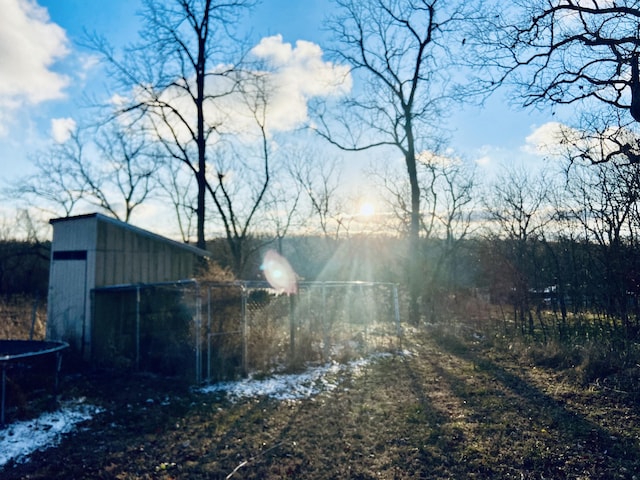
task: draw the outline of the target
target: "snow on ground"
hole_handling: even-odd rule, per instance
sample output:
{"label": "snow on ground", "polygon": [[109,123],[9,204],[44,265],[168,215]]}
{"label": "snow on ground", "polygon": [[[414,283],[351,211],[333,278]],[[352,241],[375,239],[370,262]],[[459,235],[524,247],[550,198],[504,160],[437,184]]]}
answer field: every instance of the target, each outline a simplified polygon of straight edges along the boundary
{"label": "snow on ground", "polygon": [[362,373],[363,369],[373,360],[391,354],[377,354],[366,358],[352,361],[346,364],[331,363],[310,369],[300,374],[284,374],[262,379],[249,378],[241,381],[231,382],[224,382],[206,386],[200,390],[204,393],[225,393],[232,402],[244,398],[251,398],[259,396],[264,396],[280,400],[295,400],[309,398],[323,392],[329,392],[336,388],[340,379],[340,374],[350,372],[356,376]]}
{"label": "snow on ground", "polygon": [[[263,379],[247,379],[235,382],[224,382],[204,387],[200,390],[204,393],[225,393],[230,400],[234,401],[244,398],[265,396],[279,400],[295,400],[309,398],[322,392],[330,392],[336,388],[343,374],[350,373],[355,376],[361,375],[365,367],[374,360],[391,354],[382,353],[350,362],[346,364],[331,363],[310,369],[300,374],[285,374]],[[10,423],[0,430],[0,469],[11,460],[19,462],[26,461],[29,455],[35,451],[58,445],[63,434],[71,432],[79,422],[91,419],[94,415],[100,413],[101,409],[83,403],[82,399],[68,403],[55,412],[46,413],[35,419]]]}
{"label": "snow on ground", "polygon": [[84,404],[78,400],[63,407],[57,411],[45,413],[38,418],[26,421],[19,421],[11,423],[0,429],[0,468],[13,459],[18,462],[26,461],[27,457],[35,451],[51,447],[58,444],[63,434],[67,433],[73,430],[77,423],[91,419],[93,415],[100,412],[96,407]]}

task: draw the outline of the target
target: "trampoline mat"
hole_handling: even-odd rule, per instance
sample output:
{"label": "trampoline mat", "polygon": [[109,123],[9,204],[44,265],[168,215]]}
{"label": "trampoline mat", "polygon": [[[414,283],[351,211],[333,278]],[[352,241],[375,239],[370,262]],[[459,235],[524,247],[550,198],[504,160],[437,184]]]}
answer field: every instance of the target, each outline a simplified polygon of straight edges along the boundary
{"label": "trampoline mat", "polygon": [[23,358],[57,352],[67,348],[68,344],[64,342],[54,341],[19,340],[0,340],[0,362],[13,360],[14,359]]}

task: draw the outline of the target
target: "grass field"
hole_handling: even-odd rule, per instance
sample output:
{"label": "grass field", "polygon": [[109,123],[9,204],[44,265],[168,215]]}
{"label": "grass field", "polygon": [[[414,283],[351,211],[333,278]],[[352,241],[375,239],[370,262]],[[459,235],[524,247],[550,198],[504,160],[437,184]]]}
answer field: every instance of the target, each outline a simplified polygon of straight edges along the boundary
{"label": "grass field", "polygon": [[302,399],[276,399],[266,396],[233,399],[223,393],[208,393],[158,377],[97,372],[65,376],[62,399],[80,399],[103,410],[64,438],[58,446],[35,453],[24,463],[8,462],[0,473],[2,479],[108,478],[113,479],[262,479],[266,478],[343,479],[451,479],[488,478],[543,479],[640,479],[640,389],[609,387],[606,380],[584,384],[571,368],[551,368],[532,363],[520,350],[473,331],[455,335],[431,330],[407,332],[402,354],[379,357],[358,370],[340,369],[332,380],[332,387]]}

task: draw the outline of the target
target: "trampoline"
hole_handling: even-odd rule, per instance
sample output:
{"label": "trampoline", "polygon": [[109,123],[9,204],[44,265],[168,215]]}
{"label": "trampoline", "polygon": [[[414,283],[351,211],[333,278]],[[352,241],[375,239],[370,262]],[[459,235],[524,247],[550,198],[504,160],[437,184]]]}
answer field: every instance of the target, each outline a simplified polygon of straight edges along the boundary
{"label": "trampoline", "polygon": [[55,388],[57,391],[58,377],[61,365],[61,352],[65,349],[69,347],[68,343],[60,341],[13,340],[0,340],[0,364],[2,368],[2,388],[0,404],[0,426],[5,425],[5,404],[6,382],[6,372],[8,367],[13,363],[21,362],[31,358],[49,355],[55,355]]}

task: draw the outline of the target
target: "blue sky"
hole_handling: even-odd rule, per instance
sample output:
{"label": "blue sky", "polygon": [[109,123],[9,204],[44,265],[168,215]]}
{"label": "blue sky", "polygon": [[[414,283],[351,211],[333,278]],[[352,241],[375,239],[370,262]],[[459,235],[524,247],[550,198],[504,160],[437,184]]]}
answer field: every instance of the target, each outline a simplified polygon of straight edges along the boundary
{"label": "blue sky", "polygon": [[[29,157],[36,149],[45,149],[56,133],[55,126],[62,127],[82,113],[81,94],[103,80],[95,75],[95,65],[90,54],[77,45],[85,29],[103,34],[116,46],[135,40],[139,25],[136,13],[140,7],[140,0],[0,0],[0,9],[3,13],[0,23],[0,163],[2,170],[0,185],[10,184],[16,177],[30,170]],[[468,107],[453,114],[450,127],[454,129],[452,147],[470,161],[477,163],[480,169],[494,170],[498,164],[519,161],[536,163],[539,159],[526,152],[528,137],[551,119],[550,114],[514,109],[507,105],[506,92],[491,99],[483,109]],[[264,37],[282,34],[282,45],[291,44],[294,50],[298,40],[313,42],[322,48],[326,33],[321,30],[323,17],[331,8],[330,0],[263,0],[246,21],[251,28],[256,45]]]}

